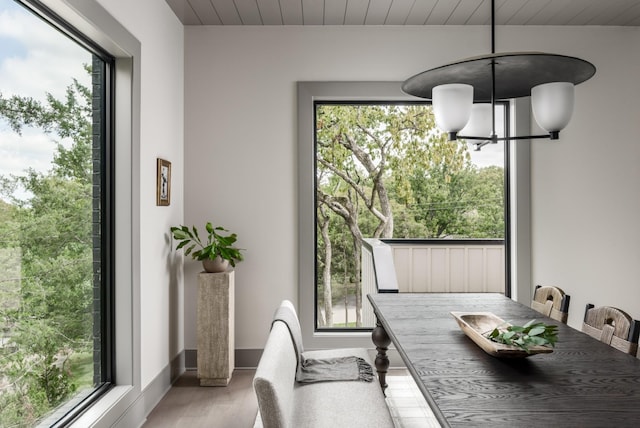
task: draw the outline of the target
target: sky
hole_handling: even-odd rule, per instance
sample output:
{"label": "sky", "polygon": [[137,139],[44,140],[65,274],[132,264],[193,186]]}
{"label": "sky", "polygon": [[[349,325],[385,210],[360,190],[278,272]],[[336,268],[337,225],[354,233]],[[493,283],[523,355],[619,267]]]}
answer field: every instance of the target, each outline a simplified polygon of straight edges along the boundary
{"label": "sky", "polygon": [[[475,145],[471,144],[469,146],[470,153],[472,162],[479,167],[485,167],[494,165],[504,167],[504,142],[499,142],[496,144],[489,144],[484,146],[478,151],[475,150]],[[503,137],[504,121],[502,116],[504,113],[504,109],[499,104],[496,108],[496,133],[499,137]],[[461,136],[465,134],[465,128],[460,132]],[[489,130],[491,125],[487,123],[488,128]],[[471,136],[475,136],[472,132]]]}
{"label": "sky", "polygon": [[[38,100],[44,100],[47,92],[57,97],[61,97],[74,78],[85,84],[90,84],[90,78],[83,68],[83,64],[91,64],[91,54],[13,0],[0,0],[0,93],[5,97],[16,95],[28,96]],[[35,129],[24,129],[21,136],[12,131],[4,119],[0,119],[0,176],[6,176],[10,174],[21,175],[27,166],[42,172],[49,170],[55,146],[54,136],[46,135]]]}
{"label": "sky", "polygon": [[504,167],[504,142],[499,142],[496,144],[489,144],[484,146],[478,151],[475,150],[475,146],[471,145],[469,147],[472,162],[479,167],[496,166]]}

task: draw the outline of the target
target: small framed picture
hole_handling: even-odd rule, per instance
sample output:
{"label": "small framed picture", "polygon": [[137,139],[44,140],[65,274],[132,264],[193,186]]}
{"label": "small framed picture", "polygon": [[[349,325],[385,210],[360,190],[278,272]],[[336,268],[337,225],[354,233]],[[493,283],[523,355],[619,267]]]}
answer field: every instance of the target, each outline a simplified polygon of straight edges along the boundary
{"label": "small framed picture", "polygon": [[171,162],[158,158],[157,161],[157,185],[156,206],[170,206],[171,184]]}

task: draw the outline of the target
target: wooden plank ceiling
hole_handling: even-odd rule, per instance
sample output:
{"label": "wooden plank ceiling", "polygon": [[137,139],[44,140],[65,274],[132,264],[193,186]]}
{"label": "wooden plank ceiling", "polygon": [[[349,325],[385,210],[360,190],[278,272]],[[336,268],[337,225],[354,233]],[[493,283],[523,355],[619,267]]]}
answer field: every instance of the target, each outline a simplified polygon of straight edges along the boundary
{"label": "wooden plank ceiling", "polygon": [[[485,25],[490,23],[490,0],[166,0],[183,24],[188,25],[390,25]],[[501,25],[581,25],[640,26],[640,0],[496,0],[496,24]]]}

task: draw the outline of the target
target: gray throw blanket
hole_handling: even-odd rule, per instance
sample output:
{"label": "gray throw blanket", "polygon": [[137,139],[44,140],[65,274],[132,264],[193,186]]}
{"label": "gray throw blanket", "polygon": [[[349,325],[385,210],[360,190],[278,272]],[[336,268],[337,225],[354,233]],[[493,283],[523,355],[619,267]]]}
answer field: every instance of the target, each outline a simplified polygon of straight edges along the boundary
{"label": "gray throw blanket", "polygon": [[303,383],[308,383],[324,381],[361,381],[372,382],[374,378],[371,365],[361,358],[354,356],[347,356],[322,359],[316,359],[304,358],[303,364],[299,366],[296,375],[296,381]]}
{"label": "gray throw blanket", "polygon": [[302,342],[301,330],[297,316],[292,308],[285,305],[281,305],[276,312],[273,322],[278,321],[284,322],[287,326],[293,342],[298,362],[296,374],[296,381],[302,383],[309,383],[327,381],[361,381],[372,382],[374,378],[373,371],[371,365],[362,358],[354,356],[338,357],[322,359],[317,359],[305,358]]}

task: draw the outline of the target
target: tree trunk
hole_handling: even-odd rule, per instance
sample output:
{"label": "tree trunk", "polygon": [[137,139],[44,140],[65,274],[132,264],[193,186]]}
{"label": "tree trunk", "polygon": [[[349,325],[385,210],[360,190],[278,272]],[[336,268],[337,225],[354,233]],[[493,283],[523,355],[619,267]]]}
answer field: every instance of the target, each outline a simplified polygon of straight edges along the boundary
{"label": "tree trunk", "polygon": [[323,281],[324,293],[323,295],[324,299],[325,325],[329,327],[333,327],[332,300],[331,271],[332,255],[332,249],[329,234],[329,217],[325,215],[324,211],[321,206],[318,211],[322,214],[319,219],[322,239],[324,246],[324,254]]}
{"label": "tree trunk", "polygon": [[356,327],[362,327],[362,295],[361,272],[361,255],[362,237],[354,239],[354,252],[355,274],[356,294],[355,292],[356,302]]}
{"label": "tree trunk", "polygon": [[[363,240],[363,236],[358,224],[357,196],[354,203],[352,199],[345,197],[334,197],[318,192],[319,200],[325,204],[334,212],[343,218],[348,228],[353,239],[354,247],[353,253],[355,272],[354,272],[356,287],[355,295],[356,299],[356,326],[361,326],[362,322],[361,315],[362,304],[361,277],[361,247]],[[321,232],[324,241],[324,218],[318,220],[321,224]],[[322,271],[326,274],[327,262],[325,262],[325,269]],[[352,196],[351,191],[348,196]],[[328,233],[328,224],[327,226],[327,235]],[[325,286],[325,294],[326,292],[326,284]]]}
{"label": "tree trunk", "polygon": [[381,233],[381,238],[393,238],[393,230],[394,226],[392,209],[387,190],[383,183],[381,178],[376,177],[376,183],[375,188],[377,189],[378,199],[379,197],[381,211],[385,219]]}
{"label": "tree trunk", "polygon": [[363,238],[361,231],[357,223],[357,217],[352,221],[346,220],[353,238],[353,253],[355,281],[356,287],[355,286],[356,309],[356,326],[361,328],[362,322],[361,310],[362,308],[362,298],[361,275],[361,249]]}

